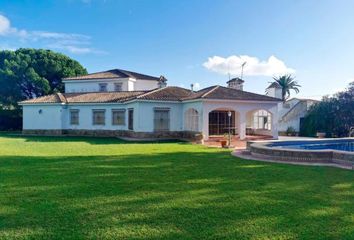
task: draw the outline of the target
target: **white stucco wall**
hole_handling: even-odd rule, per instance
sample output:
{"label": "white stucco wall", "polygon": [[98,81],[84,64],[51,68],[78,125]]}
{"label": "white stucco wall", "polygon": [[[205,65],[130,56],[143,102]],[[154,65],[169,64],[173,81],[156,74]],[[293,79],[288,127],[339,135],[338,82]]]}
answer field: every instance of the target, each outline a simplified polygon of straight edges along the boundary
{"label": "white stucco wall", "polygon": [[[128,123],[127,104],[112,104],[108,105],[106,104],[78,105],[74,105],[70,104],[65,110],[65,114],[63,126],[64,129],[74,129],[97,130],[127,130]],[[125,125],[112,125],[112,109],[126,109],[125,120]],[[92,113],[94,109],[101,110],[105,110],[105,125],[93,125],[93,113]],[[70,125],[70,110],[72,109],[79,110],[79,125]]]}
{"label": "white stucco wall", "polygon": [[157,88],[158,88],[158,83],[157,81],[149,80],[136,80],[134,90],[138,91],[143,90],[151,90]]}
{"label": "white stucco wall", "polygon": [[278,126],[278,130],[283,132],[288,131],[286,130],[290,127],[293,127],[297,133],[298,132],[300,131],[300,116],[299,118],[295,118],[291,120],[286,122],[280,121],[279,120]]}
{"label": "white stucco wall", "polygon": [[159,102],[139,102],[137,105],[137,111],[136,120],[138,121],[136,127],[136,131],[145,132],[154,132],[154,107],[163,108],[170,108],[170,131],[182,131],[183,129],[182,121],[183,117],[182,111],[183,107],[181,103],[177,103]]}
{"label": "white stucco wall", "polygon": [[130,78],[124,78],[120,79],[108,79],[86,80],[76,80],[64,81],[65,87],[65,93],[78,92],[99,92],[99,83],[107,83],[107,91],[115,91],[114,83],[122,83],[122,91],[152,90],[158,87],[157,81],[147,80],[137,80]]}
{"label": "white stucco wall", "polygon": [[[244,136],[247,122],[246,116],[248,112],[263,109],[272,113],[272,119],[277,119],[277,103],[244,102],[230,101],[198,101],[181,103],[179,102],[164,102],[154,101],[144,102],[144,101],[121,104],[69,104],[65,106],[61,105],[27,105],[23,106],[23,129],[74,129],[97,130],[128,130],[128,108],[134,108],[134,131],[139,132],[154,132],[154,108],[170,108],[170,131],[184,131],[184,114],[190,107],[198,111],[199,119],[198,125],[199,131],[203,132],[204,138],[207,139],[209,131],[209,112],[218,109],[223,109],[236,111],[237,116],[235,125],[238,129],[240,136]],[[112,109],[119,109],[126,109],[125,122],[123,126],[112,125]],[[92,109],[103,109],[106,111],[105,118],[106,120],[105,125],[93,125],[92,118]],[[70,125],[70,109],[75,109],[79,110],[79,125]],[[271,136],[277,137],[278,128],[277,127],[277,121],[272,121],[272,127]],[[38,114],[40,109],[42,109],[42,113]]]}
{"label": "white stucco wall", "polygon": [[187,130],[185,128],[185,117],[186,111],[191,108],[197,110],[198,112],[198,131],[202,132],[203,120],[203,105],[202,101],[196,101],[194,102],[187,102],[183,103],[182,114],[183,112],[182,121],[181,125],[182,123],[183,130]]}
{"label": "white stucco wall", "polygon": [[282,90],[279,88],[269,88],[267,89],[267,93],[266,95],[277,98],[282,99]]}
{"label": "white stucco wall", "polygon": [[[34,105],[23,105],[23,129],[41,129],[45,130],[54,129],[101,130],[128,130],[128,109],[134,109],[134,131],[139,132],[154,132],[154,108],[157,107],[170,108],[170,131],[183,131],[183,116],[182,112],[183,108],[182,104],[178,103],[148,102],[131,102],[133,103],[121,104],[69,104],[65,106],[59,105],[48,105],[44,106]],[[112,125],[112,109],[126,109],[125,120],[125,125]],[[105,125],[93,125],[92,112],[94,109],[105,110]],[[70,110],[72,109],[79,110],[79,125],[70,125]],[[37,113],[42,108],[42,114]]]}
{"label": "white stucco wall", "polygon": [[63,105],[27,105],[23,107],[23,129],[34,130],[42,129],[51,130],[59,130],[63,128],[62,122],[63,112]]}
{"label": "white stucco wall", "polygon": [[86,81],[82,80],[78,81],[71,81],[65,82],[65,91],[66,93],[77,92],[98,92],[99,90],[99,84],[102,83],[107,83],[107,91],[114,91],[114,84],[117,83],[122,83],[122,91],[128,91],[128,79],[123,79],[121,80],[104,80]]}

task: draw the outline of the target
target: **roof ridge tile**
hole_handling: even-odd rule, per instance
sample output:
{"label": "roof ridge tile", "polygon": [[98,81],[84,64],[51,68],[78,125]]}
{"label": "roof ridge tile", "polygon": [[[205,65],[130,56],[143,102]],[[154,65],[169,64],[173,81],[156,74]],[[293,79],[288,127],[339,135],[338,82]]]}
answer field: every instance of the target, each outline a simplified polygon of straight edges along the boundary
{"label": "roof ridge tile", "polygon": [[168,88],[170,87],[165,87],[161,88],[157,88],[145,93],[141,95],[137,96],[137,99],[141,99],[140,98],[148,96],[150,94],[155,93],[164,89]]}
{"label": "roof ridge tile", "polygon": [[203,94],[200,98],[203,98],[211,93],[220,87],[221,86],[217,85],[215,86],[210,90]]}

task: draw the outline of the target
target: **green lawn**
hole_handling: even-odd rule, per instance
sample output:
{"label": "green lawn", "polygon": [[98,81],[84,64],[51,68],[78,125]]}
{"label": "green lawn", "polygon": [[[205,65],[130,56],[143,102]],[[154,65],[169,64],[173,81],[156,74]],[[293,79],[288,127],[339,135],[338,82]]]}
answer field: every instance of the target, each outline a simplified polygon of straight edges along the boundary
{"label": "green lawn", "polygon": [[13,137],[0,135],[0,239],[354,239],[354,171],[325,167],[308,167],[266,163],[243,160],[232,157],[228,151],[183,143],[128,143],[113,139],[77,138],[23,137]]}

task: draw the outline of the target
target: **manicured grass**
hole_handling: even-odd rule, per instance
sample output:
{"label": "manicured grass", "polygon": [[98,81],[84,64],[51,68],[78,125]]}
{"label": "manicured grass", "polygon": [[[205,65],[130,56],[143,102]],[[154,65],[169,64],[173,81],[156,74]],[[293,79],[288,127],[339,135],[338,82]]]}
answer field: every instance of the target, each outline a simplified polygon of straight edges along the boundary
{"label": "manicured grass", "polygon": [[2,135],[0,139],[0,239],[354,239],[354,171],[323,167],[311,167],[274,164],[243,160],[232,157],[228,151],[183,143],[127,143],[114,139],[27,137],[14,137]]}

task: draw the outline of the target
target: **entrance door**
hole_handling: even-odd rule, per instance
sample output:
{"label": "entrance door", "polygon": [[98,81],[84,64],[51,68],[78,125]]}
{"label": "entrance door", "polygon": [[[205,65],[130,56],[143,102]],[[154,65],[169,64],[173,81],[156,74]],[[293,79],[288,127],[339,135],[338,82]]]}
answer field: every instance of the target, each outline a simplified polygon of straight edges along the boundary
{"label": "entrance door", "polygon": [[128,109],[128,129],[130,130],[134,130],[134,109]]}
{"label": "entrance door", "polygon": [[225,134],[229,132],[229,128],[231,127],[231,133],[234,134],[235,132],[235,127],[234,129],[235,123],[235,112],[231,110],[231,118],[229,119],[228,115],[228,111],[213,111],[209,113],[209,135],[221,135]]}

